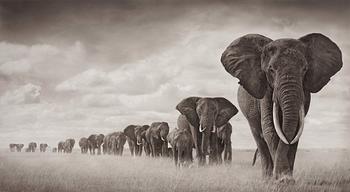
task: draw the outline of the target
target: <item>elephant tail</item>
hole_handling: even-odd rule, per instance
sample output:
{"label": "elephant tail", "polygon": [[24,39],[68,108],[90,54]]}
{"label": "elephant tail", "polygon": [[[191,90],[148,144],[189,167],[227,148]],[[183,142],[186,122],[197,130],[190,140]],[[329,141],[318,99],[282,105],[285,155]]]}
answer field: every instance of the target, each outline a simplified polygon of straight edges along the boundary
{"label": "elephant tail", "polygon": [[256,159],[258,155],[259,151],[258,153],[258,149],[256,149],[253,157],[252,166],[254,166],[255,165]]}

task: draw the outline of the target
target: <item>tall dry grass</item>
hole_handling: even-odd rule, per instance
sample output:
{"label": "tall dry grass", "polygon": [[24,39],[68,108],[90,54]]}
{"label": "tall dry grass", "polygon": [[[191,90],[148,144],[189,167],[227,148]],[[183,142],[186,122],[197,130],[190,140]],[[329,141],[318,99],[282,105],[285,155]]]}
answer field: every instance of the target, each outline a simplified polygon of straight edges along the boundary
{"label": "tall dry grass", "polygon": [[280,184],[269,181],[265,181],[261,179],[260,163],[252,168],[251,163],[253,151],[235,150],[233,154],[233,161],[231,165],[212,166],[177,169],[170,159],[152,159],[144,157],[134,158],[128,155],[122,157],[110,156],[98,156],[82,155],[77,152],[70,154],[36,153],[16,153],[4,152],[0,153],[0,191],[58,191],[62,192],[69,191],[83,191],[87,192],[104,191],[118,192],[129,191],[214,191],[350,191],[350,152],[345,150],[315,150],[298,152],[294,176],[297,184],[291,185]]}

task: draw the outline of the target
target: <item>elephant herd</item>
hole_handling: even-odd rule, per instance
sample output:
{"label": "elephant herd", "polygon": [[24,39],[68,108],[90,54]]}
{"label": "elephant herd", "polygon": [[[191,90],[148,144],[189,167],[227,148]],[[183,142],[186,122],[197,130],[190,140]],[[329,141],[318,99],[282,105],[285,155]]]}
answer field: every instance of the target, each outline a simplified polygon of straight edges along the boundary
{"label": "elephant herd", "polygon": [[[12,144],[9,144],[10,151],[13,152],[21,152],[24,146],[24,144],[16,144],[10,143]],[[29,143],[27,148],[25,148],[25,152],[35,152],[37,147],[37,143],[35,142],[31,142]],[[41,152],[46,152],[46,150],[48,147],[49,146],[45,143],[41,143],[39,146],[40,153]]]}
{"label": "elephant herd", "polygon": [[[342,54],[338,46],[326,36],[318,33],[312,33],[297,39],[280,39],[274,40],[258,34],[251,34],[245,35],[235,40],[226,48],[221,57],[221,62],[225,70],[234,77],[239,79],[239,85],[237,96],[239,107],[248,122],[251,131],[257,146],[254,160],[259,155],[261,163],[262,174],[264,178],[273,178],[285,181],[293,181],[293,172],[298,143],[304,128],[304,118],[308,112],[311,99],[311,93],[318,93],[342,67]],[[115,132],[106,135],[100,134],[95,134],[80,139],[79,144],[82,153],[90,152],[90,154],[109,154],[122,155],[124,146],[127,141],[132,156],[141,156],[143,151],[147,157],[169,156],[168,142],[171,146],[171,153],[176,166],[192,164],[193,160],[192,151],[195,150],[196,159],[199,166],[205,165],[208,157],[209,164],[218,164],[232,161],[232,152],[231,141],[232,127],[229,121],[239,110],[228,99],[221,97],[196,97],[192,96],[181,100],[175,107],[179,114],[177,121],[177,127],[170,132],[168,122],[155,122],[150,125],[129,125],[123,131]],[[58,144],[58,152],[71,153],[74,145],[74,139],[68,139]],[[20,150],[19,144],[11,144],[10,148]],[[30,150],[36,149],[32,142],[27,148]]]}

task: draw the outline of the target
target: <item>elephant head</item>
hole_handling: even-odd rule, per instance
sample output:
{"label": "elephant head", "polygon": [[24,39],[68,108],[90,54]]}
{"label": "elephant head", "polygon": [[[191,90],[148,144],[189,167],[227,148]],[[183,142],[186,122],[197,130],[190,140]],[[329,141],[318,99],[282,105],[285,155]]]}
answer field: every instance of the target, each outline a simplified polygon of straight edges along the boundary
{"label": "elephant head", "polygon": [[149,125],[145,125],[141,126],[136,126],[135,129],[134,133],[135,133],[137,145],[141,145],[142,143],[142,139],[146,138],[145,137],[146,132],[149,127]]}
{"label": "elephant head", "polygon": [[127,136],[129,140],[136,142],[137,138],[136,139],[135,128],[138,126],[136,125],[130,125],[126,127],[123,131],[126,136]]}
{"label": "elephant head", "polygon": [[169,126],[167,122],[155,122],[151,124],[152,130],[155,133],[152,136],[163,141],[164,142],[166,142],[167,136],[169,132]]}
{"label": "elephant head", "polygon": [[[328,38],[322,34],[312,33],[297,39],[284,39],[272,40],[261,35],[254,34],[246,35],[234,41],[222,54],[221,61],[227,71],[233,76],[239,79],[240,83],[249,94],[256,98],[260,99],[264,97],[268,86],[274,91],[272,97],[273,101],[274,121],[277,134],[282,141],[287,144],[292,144],[297,142],[302,132],[304,122],[305,110],[309,107],[304,105],[304,101],[310,98],[310,92],[315,93],[321,90],[329,81],[331,77],[341,69],[342,65],[342,57],[341,52],[337,45]],[[282,126],[280,122],[283,122]]]}
{"label": "elephant head", "polygon": [[[215,133],[217,127],[220,127],[226,124],[234,115],[238,113],[238,110],[231,102],[224,98],[220,97],[211,98],[207,97],[202,98],[200,97],[190,97],[181,101],[175,108],[183,115],[185,115],[189,123],[194,127],[202,134],[202,138],[201,143],[197,143],[197,147],[201,146],[200,151],[203,155],[208,154],[209,147],[210,133]],[[195,143],[197,142],[195,138]]]}
{"label": "elephant head", "polygon": [[271,110],[273,121],[274,129],[280,140],[274,158],[275,173],[279,174],[284,167],[289,167],[292,171],[294,162],[289,152],[290,146],[296,146],[299,139],[302,133],[304,124],[304,117],[308,110],[310,102],[310,93],[315,93],[321,90],[342,67],[342,55],[338,46],[327,37],[321,34],[316,33],[312,33],[297,39],[284,39],[272,40],[259,34],[250,34],[239,38],[232,42],[222,54],[221,61],[226,71],[239,79],[239,83],[253,98],[260,99],[270,97],[269,105],[268,109],[261,109],[262,112]]}

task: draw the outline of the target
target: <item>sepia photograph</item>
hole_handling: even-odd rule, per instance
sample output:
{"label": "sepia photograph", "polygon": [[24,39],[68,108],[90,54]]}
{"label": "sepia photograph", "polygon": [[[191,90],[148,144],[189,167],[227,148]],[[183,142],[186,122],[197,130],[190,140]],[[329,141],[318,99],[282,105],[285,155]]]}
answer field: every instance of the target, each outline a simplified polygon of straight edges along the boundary
{"label": "sepia photograph", "polygon": [[95,0],[0,0],[0,192],[232,192],[350,192],[350,1],[343,0]]}

